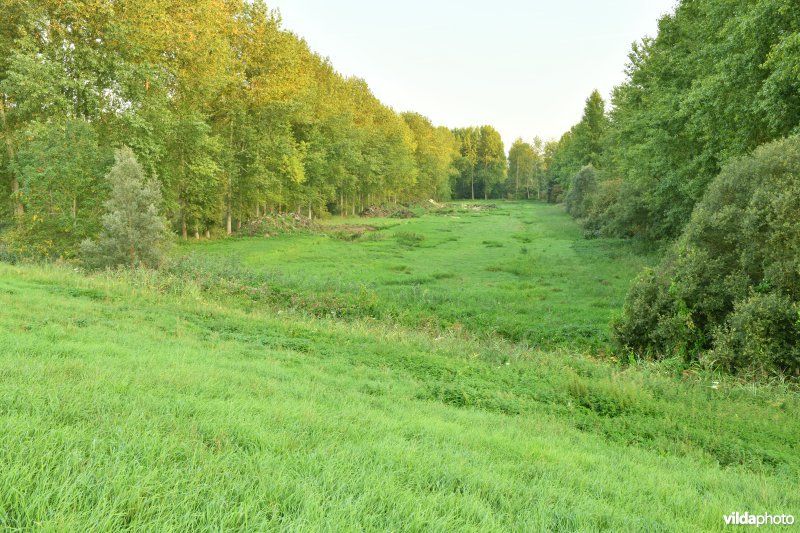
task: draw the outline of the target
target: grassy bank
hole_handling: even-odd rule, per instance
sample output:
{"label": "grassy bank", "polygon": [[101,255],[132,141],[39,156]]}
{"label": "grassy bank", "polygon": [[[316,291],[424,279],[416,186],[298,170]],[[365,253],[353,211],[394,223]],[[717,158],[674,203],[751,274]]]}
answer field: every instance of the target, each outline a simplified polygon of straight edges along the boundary
{"label": "grassy bank", "polygon": [[[377,320],[354,313],[345,320],[298,305],[281,309],[256,297],[208,290],[189,277],[179,283],[145,272],[85,276],[67,269],[0,265],[0,528],[65,530],[189,529],[422,530],[686,531],[723,529],[722,515],[735,511],[800,514],[798,394],[786,386],[745,386],[725,379],[717,386],[701,375],[672,376],[660,367],[620,367],[567,349],[576,339],[550,338],[547,349],[532,349],[483,331],[477,317],[433,334],[413,324],[424,312],[421,304],[398,319]],[[600,308],[603,291],[622,290],[637,255],[612,256],[621,244],[589,242],[548,235],[538,224],[572,224],[547,207],[505,206],[498,211],[453,219],[432,216],[384,229],[385,239],[349,241],[312,234],[192,245],[195,252],[224,255],[226,247],[241,256],[243,272],[273,272],[281,260],[300,295],[332,280],[324,274],[338,271],[349,280],[359,278],[387,302],[377,310],[399,309],[412,286],[384,282],[443,271],[458,256],[457,275],[423,283],[417,291],[443,292],[449,304],[424,311],[435,315],[481,296],[470,280],[485,279],[486,299],[476,303],[500,324],[505,309],[525,311],[523,297],[505,305],[492,299],[512,295],[536,276],[554,275],[548,286],[525,289],[552,297],[551,312],[569,321],[573,310],[601,336],[618,292]],[[525,279],[481,265],[520,264],[524,245],[542,270]],[[529,244],[495,230],[500,246],[485,246],[492,224],[530,235]],[[399,232],[424,234],[421,245],[392,253]],[[530,317],[549,315],[539,311],[504,319],[532,331],[547,331]],[[355,273],[334,260],[339,257],[353,265],[366,256],[383,258]],[[599,258],[593,267],[571,268],[588,247]],[[385,265],[404,264],[413,272],[389,271]],[[457,233],[460,242],[444,242],[446,233]],[[554,284],[573,297],[561,300]]]}

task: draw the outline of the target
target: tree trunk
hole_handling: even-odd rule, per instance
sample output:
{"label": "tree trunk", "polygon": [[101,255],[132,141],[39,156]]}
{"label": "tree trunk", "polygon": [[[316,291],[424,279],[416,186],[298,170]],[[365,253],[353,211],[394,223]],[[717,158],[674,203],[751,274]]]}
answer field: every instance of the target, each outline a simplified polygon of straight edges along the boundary
{"label": "tree trunk", "polygon": [[474,175],[474,166],[471,166],[471,198],[474,202],[475,198],[475,194]]}
{"label": "tree trunk", "polygon": [[205,233],[205,237],[208,239],[210,239],[211,238],[210,229],[206,229]]}
{"label": "tree trunk", "polygon": [[22,203],[19,198],[19,194],[20,188],[19,183],[15,175],[13,175],[13,170],[12,173],[11,189],[13,198],[14,208],[14,212],[17,217],[24,215],[24,207]]}
{"label": "tree trunk", "polygon": [[[233,174],[229,172],[229,177],[227,186],[228,190],[227,199],[226,233],[229,237],[232,233],[232,205],[234,188],[233,179]],[[234,147],[234,115],[230,114],[229,133],[229,146]]]}
{"label": "tree trunk", "polygon": [[181,202],[180,214],[181,222],[181,234],[183,239],[186,240],[188,237],[188,232],[186,219],[185,214],[185,209]]}

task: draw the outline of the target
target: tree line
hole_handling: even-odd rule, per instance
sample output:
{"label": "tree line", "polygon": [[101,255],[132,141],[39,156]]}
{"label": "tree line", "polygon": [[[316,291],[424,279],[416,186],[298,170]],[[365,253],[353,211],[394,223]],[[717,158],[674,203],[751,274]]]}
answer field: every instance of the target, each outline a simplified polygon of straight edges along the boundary
{"label": "tree line", "polygon": [[681,0],[674,13],[660,19],[657,36],[635,43],[629,57],[625,81],[613,90],[609,109],[596,91],[587,99],[582,120],[556,142],[546,145],[548,199],[564,201],[566,209],[585,226],[587,236],[631,237],[651,242],[671,243],[661,265],[644,273],[634,285],[615,328],[619,345],[638,356],[659,358],[676,357],[686,362],[746,373],[800,375],[800,151],[800,4],[793,0]]}
{"label": "tree line", "polygon": [[552,161],[548,178],[553,197],[568,190],[572,179],[584,166],[592,165],[597,173],[599,204],[594,207],[591,221],[602,234],[641,237],[651,240],[674,239],[679,235],[713,179],[730,159],[749,153],[762,144],[797,132],[800,125],[800,39],[800,5],[790,0],[736,1],[710,0],[682,0],[673,14],[661,18],[657,36],[636,42],[629,56],[625,81],[613,90],[609,111],[596,91],[587,101],[582,121],[549,147]]}
{"label": "tree line", "polygon": [[489,126],[451,131],[416,113],[397,113],[376,98],[362,79],[340,76],[328,60],[312,52],[302,38],[282,28],[280,16],[260,1],[179,0],[132,2],[101,0],[10,0],[0,4],[0,188],[0,228],[6,241],[20,251],[38,256],[71,257],[82,240],[98,236],[111,186],[107,178],[117,149],[129,146],[148,179],[157,182],[168,227],[185,238],[235,231],[241,224],[270,212],[301,212],[311,217],[330,213],[355,214],[370,204],[496,195],[495,187],[506,177],[506,158],[500,135]]}

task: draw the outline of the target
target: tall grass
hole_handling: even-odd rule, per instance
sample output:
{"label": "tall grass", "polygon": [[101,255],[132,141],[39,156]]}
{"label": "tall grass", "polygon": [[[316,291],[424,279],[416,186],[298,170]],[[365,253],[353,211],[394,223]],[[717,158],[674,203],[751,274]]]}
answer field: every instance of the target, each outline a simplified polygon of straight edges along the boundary
{"label": "tall grass", "polygon": [[[252,267],[247,260],[210,268],[199,257],[163,273],[140,270],[86,276],[63,267],[0,265],[0,528],[12,530],[262,530],[691,531],[723,529],[722,515],[737,511],[800,514],[800,495],[797,491],[800,396],[793,387],[777,384],[745,385],[703,374],[671,372],[662,365],[621,366],[574,351],[568,344],[536,348],[466,325],[433,331],[387,316],[379,320],[360,309],[343,320],[332,313],[310,313],[308,306],[246,293],[257,287],[294,287],[301,298],[311,294],[312,282],[287,284],[276,270]],[[385,260],[391,276],[426,276],[449,291],[445,264],[427,269],[403,256]],[[530,246],[544,263],[566,253],[564,247],[542,250],[534,234]],[[461,246],[462,256],[480,258],[486,246],[479,240]],[[600,257],[619,252],[624,263],[627,251],[610,243]],[[349,297],[348,278],[330,294]],[[587,277],[578,273],[571,290],[577,295]],[[279,246],[288,256],[300,252],[288,240]],[[436,240],[434,222],[422,246]],[[507,243],[503,253],[515,258],[519,252]],[[376,301],[376,313],[387,313],[386,302]],[[470,224],[484,224],[484,214],[470,217]],[[293,236],[306,254],[306,236]],[[237,241],[207,247],[240,246]]]}

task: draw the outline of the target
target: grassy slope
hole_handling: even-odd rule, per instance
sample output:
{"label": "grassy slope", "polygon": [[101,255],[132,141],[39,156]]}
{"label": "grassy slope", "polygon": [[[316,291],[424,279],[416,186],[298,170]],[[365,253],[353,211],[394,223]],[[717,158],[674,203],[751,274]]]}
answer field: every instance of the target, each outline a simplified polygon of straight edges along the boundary
{"label": "grassy slope", "polygon": [[413,529],[538,530],[683,530],[722,529],[722,514],[740,511],[800,514],[797,394],[773,388],[755,389],[724,383],[719,391],[695,381],[681,382],[644,369],[621,370],[565,352],[532,352],[500,342],[475,341],[455,334],[439,338],[371,321],[342,322],[252,308],[248,311],[223,305],[188,287],[177,295],[147,288],[158,283],[141,273],[128,279],[86,278],[72,272],[0,265],[0,526],[84,530],[128,527],[185,530],[191,528]]}
{"label": "grassy slope", "polygon": [[535,346],[550,347],[560,345],[599,346],[606,340],[610,315],[619,308],[628,283],[647,261],[616,240],[583,240],[580,228],[557,206],[526,203],[500,203],[496,210],[477,213],[467,211],[408,220],[366,219],[361,222],[387,228],[353,241],[337,240],[314,234],[204,242],[183,247],[183,252],[192,252],[206,259],[216,257],[224,263],[233,257],[250,272],[262,274],[264,282],[304,295],[317,295],[327,292],[348,295],[349,300],[364,303],[354,314],[384,319],[389,317],[409,326],[434,325],[446,328],[461,327],[478,334],[497,334],[514,341],[524,340]]}

